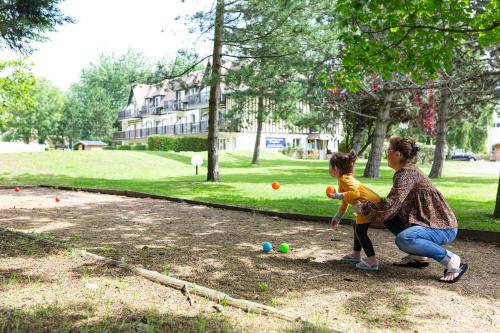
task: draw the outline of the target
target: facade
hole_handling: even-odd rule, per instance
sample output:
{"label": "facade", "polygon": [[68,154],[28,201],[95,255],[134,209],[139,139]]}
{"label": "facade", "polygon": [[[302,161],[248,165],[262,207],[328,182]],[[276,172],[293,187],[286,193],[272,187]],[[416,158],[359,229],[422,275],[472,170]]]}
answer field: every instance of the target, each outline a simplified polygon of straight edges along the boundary
{"label": "facade", "polygon": [[107,144],[101,141],[79,141],[73,146],[74,148],[74,150],[87,150],[85,151],[94,150],[102,150],[106,145]]}
{"label": "facade", "polygon": [[[163,81],[159,86],[140,84],[132,86],[127,106],[117,115],[122,131],[113,134],[113,140],[122,144],[146,143],[149,136],[154,135],[174,135],[207,136],[208,130],[208,103],[210,88],[203,84],[203,70],[185,76],[179,79]],[[339,125],[335,126],[334,133],[323,134],[317,133],[310,133],[308,129],[299,128],[283,121],[284,120],[264,122],[261,139],[261,150],[280,150],[289,146],[296,146],[301,147],[304,153],[314,152],[320,157],[326,157],[327,151],[337,151],[341,133]],[[233,105],[230,92],[223,84],[219,104],[219,150],[253,150],[255,143],[255,138],[257,129],[256,112],[257,103],[249,103],[247,114],[239,120],[230,120],[225,116]],[[300,106],[307,113],[309,108]]]}
{"label": "facade", "polygon": [[489,149],[490,155],[490,161],[500,161],[500,113],[498,109],[494,112],[493,117],[493,121],[492,125],[488,130],[487,148]]}

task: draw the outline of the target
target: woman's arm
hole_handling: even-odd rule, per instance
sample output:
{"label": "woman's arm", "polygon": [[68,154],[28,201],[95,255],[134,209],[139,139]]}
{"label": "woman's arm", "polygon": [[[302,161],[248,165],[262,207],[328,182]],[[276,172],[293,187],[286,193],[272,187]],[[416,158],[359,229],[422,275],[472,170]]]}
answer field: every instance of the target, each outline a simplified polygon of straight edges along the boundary
{"label": "woman's arm", "polygon": [[386,198],[374,203],[375,202],[366,202],[360,204],[362,214],[367,216],[371,222],[382,222],[391,218],[399,211],[403,203],[410,192],[414,187],[417,181],[417,177],[416,170],[400,170],[400,172],[396,173],[394,177],[393,186],[390,192]]}

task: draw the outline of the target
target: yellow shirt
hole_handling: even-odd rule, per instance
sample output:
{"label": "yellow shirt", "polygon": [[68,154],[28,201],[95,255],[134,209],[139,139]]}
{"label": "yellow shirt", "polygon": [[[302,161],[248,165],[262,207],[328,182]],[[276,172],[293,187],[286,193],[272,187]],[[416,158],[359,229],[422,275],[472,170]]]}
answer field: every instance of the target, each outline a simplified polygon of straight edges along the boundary
{"label": "yellow shirt", "polygon": [[[340,214],[344,214],[347,209],[348,205],[353,203],[355,201],[365,202],[368,201],[372,202],[376,202],[380,201],[379,195],[372,190],[362,184],[362,183],[355,179],[352,173],[348,174],[344,174],[339,177],[338,186],[339,192],[343,194],[343,200],[339,210]],[[366,216],[361,214],[356,215],[356,224],[362,224],[370,222]]]}

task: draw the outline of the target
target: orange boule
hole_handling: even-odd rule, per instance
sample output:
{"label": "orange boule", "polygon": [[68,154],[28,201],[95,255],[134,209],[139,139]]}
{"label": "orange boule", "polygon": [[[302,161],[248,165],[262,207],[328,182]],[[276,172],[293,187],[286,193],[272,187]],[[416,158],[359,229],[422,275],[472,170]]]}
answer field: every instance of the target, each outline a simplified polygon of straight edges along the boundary
{"label": "orange boule", "polygon": [[272,183],[272,187],[274,190],[278,190],[280,188],[280,184],[278,182],[274,182]]}
{"label": "orange boule", "polygon": [[327,195],[330,194],[334,194],[336,191],[334,187],[332,186],[328,186],[326,189],[326,193]]}

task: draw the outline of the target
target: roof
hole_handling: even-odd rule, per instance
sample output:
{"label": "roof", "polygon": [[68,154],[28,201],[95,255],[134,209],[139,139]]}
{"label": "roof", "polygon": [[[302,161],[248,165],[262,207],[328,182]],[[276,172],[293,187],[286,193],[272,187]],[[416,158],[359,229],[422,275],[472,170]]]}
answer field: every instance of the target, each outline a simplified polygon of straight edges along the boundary
{"label": "roof", "polygon": [[101,141],[86,141],[82,140],[74,144],[76,145],[78,144],[89,145],[99,146],[98,145],[106,146],[107,144]]}

